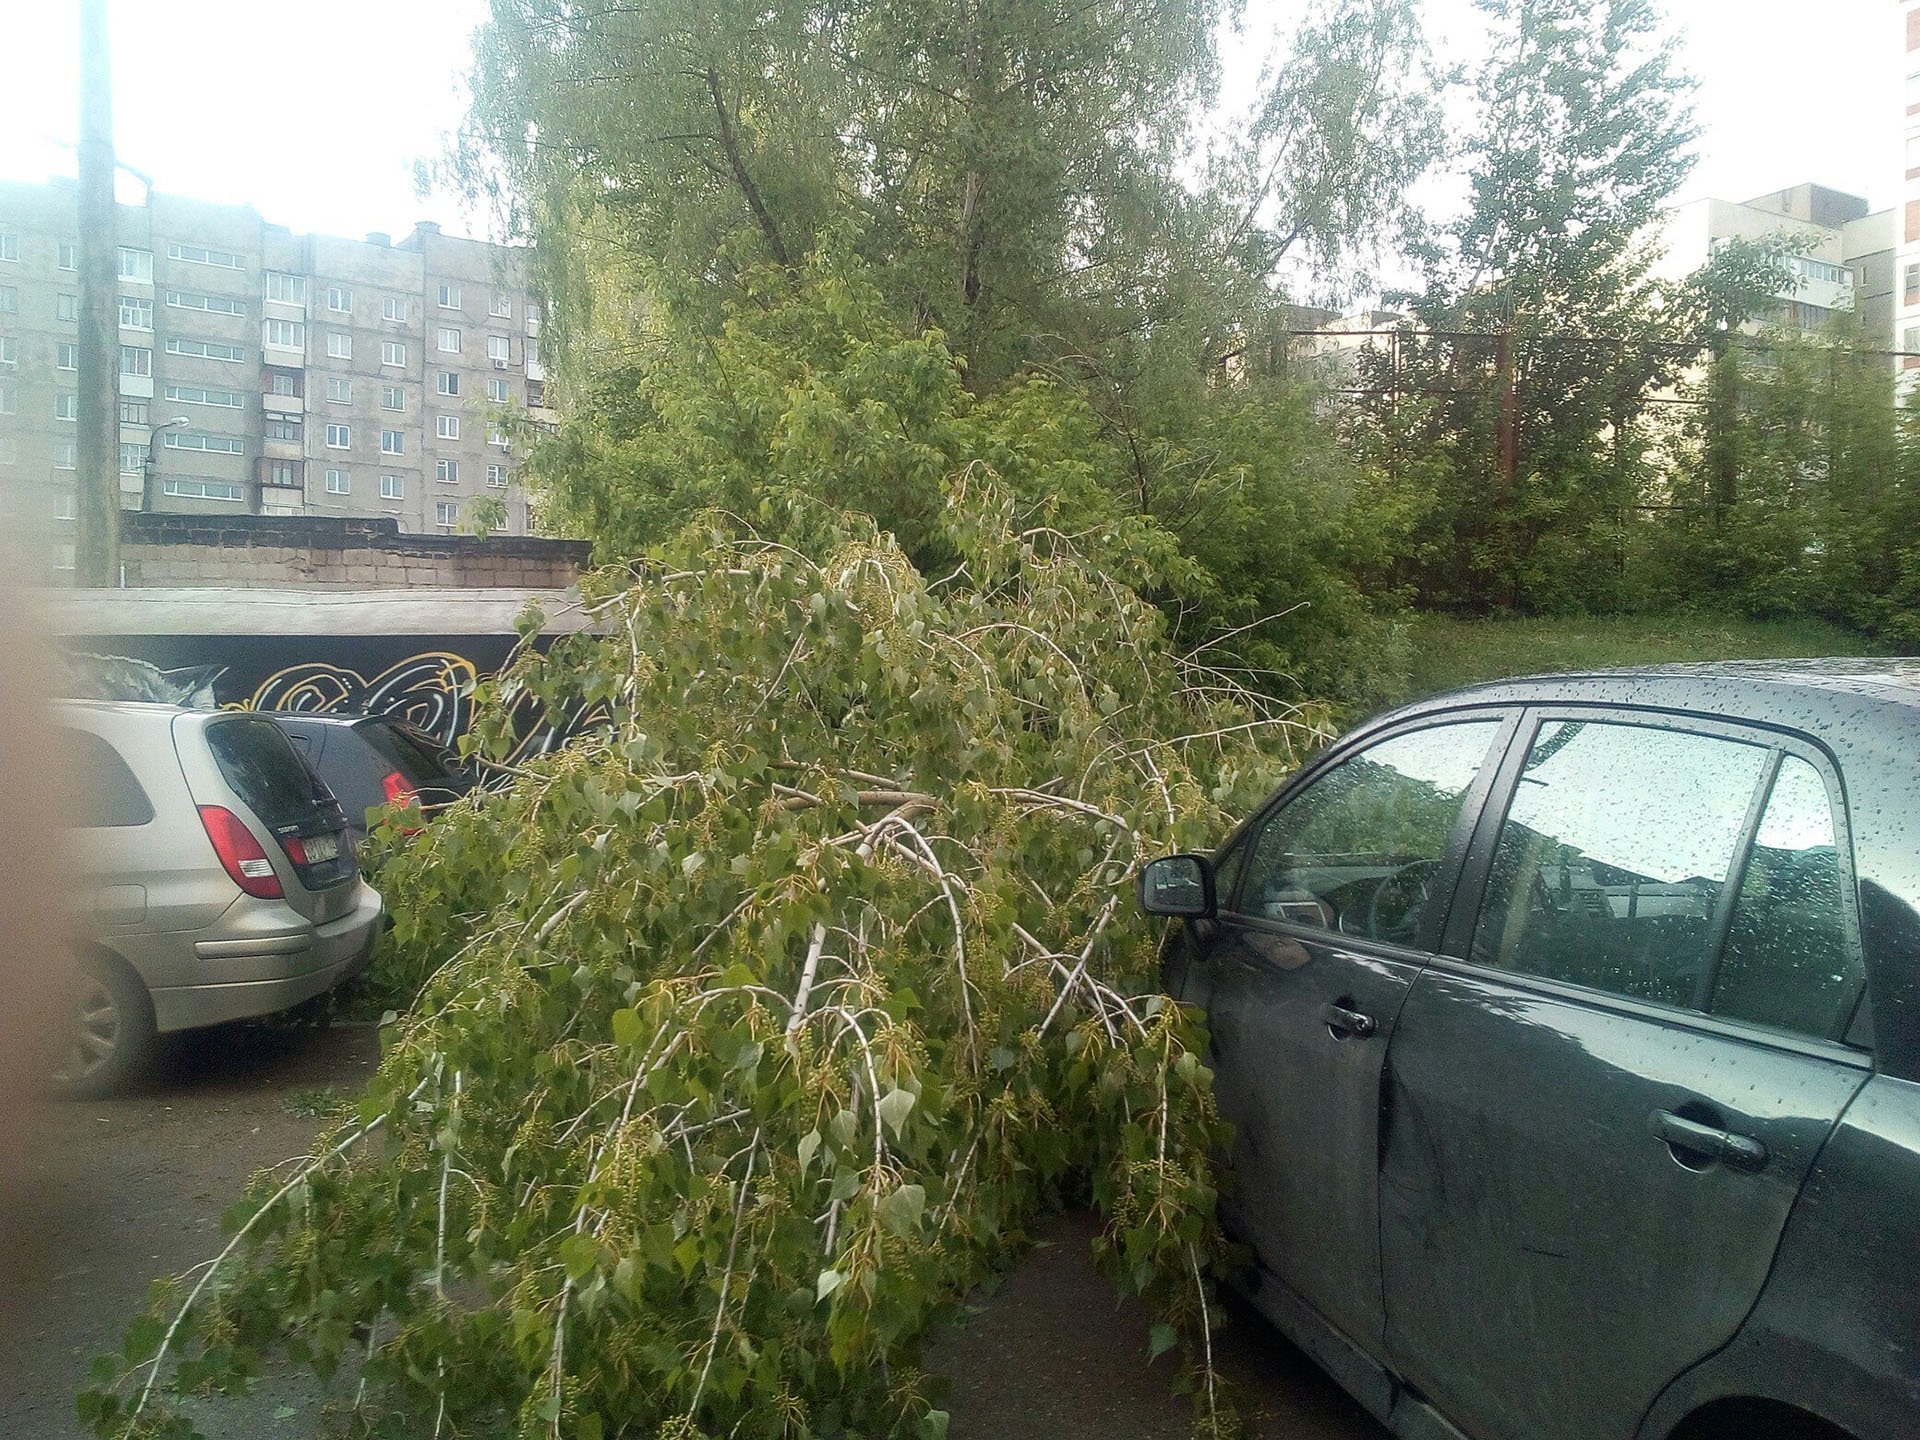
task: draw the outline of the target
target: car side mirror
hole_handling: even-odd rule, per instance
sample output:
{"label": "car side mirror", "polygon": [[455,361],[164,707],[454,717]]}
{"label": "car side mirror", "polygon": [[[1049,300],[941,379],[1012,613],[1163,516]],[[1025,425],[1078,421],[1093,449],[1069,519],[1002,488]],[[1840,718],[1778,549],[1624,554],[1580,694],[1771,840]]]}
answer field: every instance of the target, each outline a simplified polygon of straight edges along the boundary
{"label": "car side mirror", "polygon": [[1216,911],[1215,881],[1211,862],[1204,856],[1182,854],[1156,859],[1143,867],[1138,876],[1138,897],[1140,907],[1145,914],[1192,919],[1212,918]]}

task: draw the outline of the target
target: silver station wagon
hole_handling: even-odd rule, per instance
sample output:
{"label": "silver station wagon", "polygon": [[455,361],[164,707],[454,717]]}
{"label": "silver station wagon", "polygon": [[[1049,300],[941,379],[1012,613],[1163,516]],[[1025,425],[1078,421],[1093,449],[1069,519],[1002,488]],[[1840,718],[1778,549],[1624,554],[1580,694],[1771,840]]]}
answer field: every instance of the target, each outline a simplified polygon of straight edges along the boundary
{"label": "silver station wagon", "polygon": [[1224,1218],[1255,1258],[1244,1283],[1253,1302],[1400,1436],[1485,1440],[1912,1440],[1920,1420],[1920,662],[1828,661],[1674,668],[1509,681],[1434,698],[1369,722],[1301,771],[1212,856],[1156,860],[1140,876],[1145,909],[1182,918],[1164,949],[1166,988],[1208,1013],[1219,1104],[1235,1129]]}
{"label": "silver station wagon", "polygon": [[101,1094],[139,1071],[157,1035],[272,1013],[320,994],[367,964],[382,928],[383,900],[359,875],[347,818],[271,719],[245,713],[191,711],[164,705],[126,702],[62,701],[52,707],[57,740],[65,752],[73,803],[65,837],[75,881],[72,899],[78,959],[67,1034],[57,1049],[53,1085],[69,1094]]}

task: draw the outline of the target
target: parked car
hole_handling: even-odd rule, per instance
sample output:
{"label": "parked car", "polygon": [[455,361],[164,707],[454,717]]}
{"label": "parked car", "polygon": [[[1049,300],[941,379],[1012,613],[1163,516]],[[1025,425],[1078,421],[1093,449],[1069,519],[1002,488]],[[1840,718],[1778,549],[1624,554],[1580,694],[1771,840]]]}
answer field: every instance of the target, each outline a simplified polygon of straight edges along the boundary
{"label": "parked car", "polygon": [[1488,1440],[1729,1440],[1732,1436],[1904,1440],[1920,1428],[1920,661],[1830,661],[1684,667],[1506,681],[1424,701],[1363,725],[1294,777],[1215,854],[1155,860],[1139,877],[1146,910],[1181,917],[1163,952],[1167,989],[1208,1013],[1219,1106],[1234,1128],[1224,1220],[1256,1258],[1245,1282],[1252,1301],[1398,1434]]}
{"label": "parked car", "polygon": [[71,1030],[57,1057],[53,1083],[67,1094],[99,1094],[122,1082],[145,1062],[156,1035],[272,1013],[322,993],[365,966],[382,929],[383,899],[358,874],[351,834],[339,806],[272,721],[250,713],[190,711],[163,704],[64,700],[53,708],[75,793],[74,812],[67,817],[79,950]]}
{"label": "parked car", "polygon": [[372,812],[388,805],[418,809],[425,819],[477,787],[477,774],[444,745],[418,729],[389,716],[346,713],[268,712],[289,736],[294,745],[339,800],[357,837],[364,838]]}

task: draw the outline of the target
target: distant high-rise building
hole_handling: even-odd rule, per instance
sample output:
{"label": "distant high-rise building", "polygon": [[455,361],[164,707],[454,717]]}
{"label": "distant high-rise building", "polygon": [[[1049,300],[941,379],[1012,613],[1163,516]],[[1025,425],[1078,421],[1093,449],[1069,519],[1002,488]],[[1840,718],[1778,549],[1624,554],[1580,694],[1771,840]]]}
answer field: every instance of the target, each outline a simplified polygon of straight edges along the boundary
{"label": "distant high-rise building", "polygon": [[[481,496],[503,501],[502,533],[527,534],[528,516],[505,419],[544,408],[539,306],[526,287],[525,250],[445,235],[425,222],[396,244],[378,233],[360,241],[294,233],[248,209],[152,193],[145,204],[118,206],[120,461],[122,506],[170,511],[396,517],[403,531],[438,532],[471,528]],[[78,378],[76,193],[70,182],[0,185],[0,482],[22,524],[44,524],[55,570],[71,567]]]}
{"label": "distant high-rise building", "polygon": [[1900,24],[1905,54],[1904,87],[1900,100],[1903,138],[1901,184],[1895,272],[1898,283],[1894,295],[1894,347],[1903,353],[1898,362],[1903,378],[1920,369],[1920,0],[1900,0]]}

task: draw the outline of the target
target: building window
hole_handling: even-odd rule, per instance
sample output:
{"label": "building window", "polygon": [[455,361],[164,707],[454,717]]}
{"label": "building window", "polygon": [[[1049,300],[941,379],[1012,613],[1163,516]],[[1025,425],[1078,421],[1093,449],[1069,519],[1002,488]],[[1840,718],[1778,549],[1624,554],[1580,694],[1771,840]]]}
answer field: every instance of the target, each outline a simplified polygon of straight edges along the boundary
{"label": "building window", "polygon": [[440,527],[451,529],[457,524],[457,502],[438,502],[436,506],[436,522]]}
{"label": "building window", "polygon": [[149,423],[149,406],[145,400],[122,398],[119,402],[119,422],[124,425],[145,425]]}
{"label": "building window", "polygon": [[510,357],[510,343],[508,337],[489,335],[486,341],[487,353],[495,368],[507,368]]}
{"label": "building window", "polygon": [[489,312],[492,317],[510,319],[512,312],[512,302],[509,296],[502,294],[495,294],[490,302]]}
{"label": "building window", "polygon": [[437,343],[440,351],[450,353],[459,353],[461,346],[461,337],[458,328],[442,327],[437,330]]}
{"label": "building window", "polygon": [[168,243],[167,252],[171,260],[237,270],[242,270],[246,267],[243,257],[235,252],[177,243]]}
{"label": "building window", "polygon": [[351,335],[340,332],[327,332],[327,353],[330,358],[343,359],[351,359],[352,353]]}
{"label": "building window", "polygon": [[457,396],[459,392],[459,375],[455,372],[447,372],[443,371],[436,374],[436,390],[438,394],[445,396]]}
{"label": "building window", "polygon": [[77,371],[78,365],[78,347],[76,342],[59,342],[56,346],[56,370]]}
{"label": "building window", "polygon": [[526,333],[530,336],[538,335],[541,331],[543,320],[542,310],[539,305],[529,302],[526,307],[525,313]]}
{"label": "building window", "polygon": [[1920,304],[1920,263],[1909,263],[1904,267],[1903,278],[1903,304],[1909,306]]}
{"label": "building window", "polygon": [[[227,408],[242,409],[246,407],[246,397],[242,392],[188,385],[167,385],[165,389],[165,396],[170,401]],[[284,380],[291,384],[291,377],[274,376],[276,382]]]}
{"label": "building window", "polygon": [[121,296],[119,300],[119,324],[121,328],[149,331],[153,330],[153,299]]}
{"label": "building window", "polygon": [[55,495],[51,518],[57,521],[72,521],[76,519],[76,496],[72,490],[62,490]]}
{"label": "building window", "polygon": [[17,341],[13,336],[0,337],[0,366],[17,367]]}
{"label": "building window", "polygon": [[169,289],[164,293],[168,307],[239,316],[246,315],[246,305],[241,301],[231,297],[218,296]]}
{"label": "building window", "polygon": [[58,243],[57,268],[64,271],[77,271],[77,243],[72,241],[63,241]]}
{"label": "building window", "polygon": [[436,461],[436,479],[441,482],[450,483],[457,483],[458,477],[458,464],[457,460],[442,458]]}
{"label": "building window", "polygon": [[0,261],[18,261],[18,235],[13,232],[0,232]]}
{"label": "building window", "polygon": [[303,479],[300,473],[300,462],[283,459],[272,459],[267,462],[263,482],[267,486],[275,488],[304,488]]}
{"label": "building window", "polygon": [[[14,381],[0,381],[0,414],[16,414],[16,403]],[[60,396],[57,401],[73,400],[73,396]],[[58,418],[76,418],[72,415],[58,415]]]}
{"label": "building window", "polygon": [[441,308],[454,309],[460,308],[462,304],[462,295],[460,287],[456,285],[440,284],[438,294],[438,303]]}
{"label": "building window", "polygon": [[530,407],[539,408],[544,406],[544,391],[545,381],[531,378],[527,383],[527,403]]}
{"label": "building window", "polygon": [[487,397],[490,402],[502,404],[508,403],[509,398],[508,381],[497,377],[490,377],[487,381]]}
{"label": "building window", "polygon": [[119,446],[119,473],[130,475],[143,473],[149,449],[145,445],[124,443]]}
{"label": "building window", "polygon": [[352,383],[350,379],[341,377],[328,377],[327,382],[327,401],[334,403],[352,403]]}
{"label": "building window", "polygon": [[270,415],[263,420],[264,439],[297,442],[302,438],[302,421],[297,418]]}
{"label": "building window", "polygon": [[486,468],[486,484],[492,488],[505,488],[508,483],[508,474],[506,465],[492,464]]}
{"label": "building window", "polygon": [[459,417],[451,415],[438,415],[436,419],[436,435],[438,439],[455,440],[459,439],[460,429]]}
{"label": "building window", "polygon": [[381,386],[380,401],[381,408],[393,411],[405,411],[405,393],[403,388],[398,386]]}
{"label": "building window", "polygon": [[404,480],[402,476],[393,474],[382,474],[380,481],[381,498],[391,500],[400,500],[404,498]]}
{"label": "building window", "polygon": [[[0,313],[12,314],[17,312],[18,306],[18,291],[16,286],[10,285],[0,286]],[[147,328],[151,328],[150,322]]]}
{"label": "building window", "polygon": [[[72,393],[56,394],[55,419],[63,421],[77,421],[77,395]],[[0,413],[13,413],[11,385],[0,384]]]}
{"label": "building window", "polygon": [[344,495],[351,493],[351,480],[349,471],[339,469],[329,469],[325,472],[324,485],[326,493]]}
{"label": "building window", "polygon": [[383,298],[383,318],[388,321],[404,323],[408,317],[406,299],[388,296]]}
{"label": "building window", "polygon": [[269,377],[269,394],[282,397],[299,397],[301,393],[299,379],[296,375],[283,371],[271,371]]}
{"label": "building window", "polygon": [[506,433],[501,429],[489,427],[488,444],[503,449],[508,448],[510,442]]}
{"label": "building window", "polygon": [[304,304],[305,280],[303,276],[271,271],[265,275],[265,293],[268,300],[293,304]]}
{"label": "building window", "polygon": [[55,295],[55,317],[58,322],[77,322],[77,294],[62,292]]}
{"label": "building window", "polygon": [[245,442],[240,437],[199,432],[171,430],[164,432],[165,448],[184,450],[234,454],[245,454]]}
{"label": "building window", "polygon": [[166,342],[166,351],[171,354],[204,358],[232,362],[243,362],[245,358],[244,348],[223,342],[202,340],[182,337],[169,337]]}
{"label": "building window", "polygon": [[267,318],[263,323],[263,344],[277,348],[304,349],[304,324],[300,322],[273,318]]}
{"label": "building window", "polygon": [[153,352],[150,348],[144,347],[121,345],[119,349],[119,370],[121,375],[126,376],[151,377]]}
{"label": "building window", "polygon": [[117,273],[120,279],[133,281],[137,283],[152,284],[152,253],[146,250],[123,246],[118,248]]}
{"label": "building window", "polygon": [[327,291],[327,308],[331,311],[341,313],[352,313],[352,290],[342,287],[329,287]]}
{"label": "building window", "polygon": [[383,366],[404,367],[407,362],[406,347],[404,343],[391,341],[387,341],[382,343],[382,355],[381,362]]}
{"label": "building window", "polygon": [[71,471],[77,469],[77,441],[63,440],[56,445],[54,467],[59,470]]}
{"label": "building window", "polygon": [[397,456],[404,454],[404,432],[397,430],[381,430],[381,454]]}
{"label": "building window", "polygon": [[348,424],[330,423],[325,426],[325,445],[329,448],[346,449],[351,447],[351,428]]}
{"label": "building window", "polygon": [[16,438],[12,436],[0,436],[0,466],[10,467],[16,465],[18,460],[18,446]]}
{"label": "building window", "polygon": [[162,494],[174,497],[229,501],[240,501],[244,499],[244,491],[242,485],[205,478],[168,476],[162,479]]}

